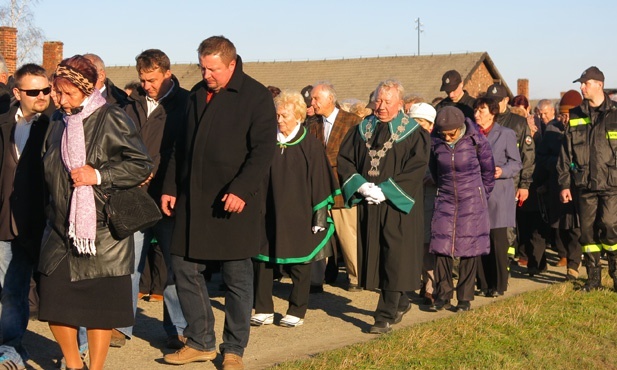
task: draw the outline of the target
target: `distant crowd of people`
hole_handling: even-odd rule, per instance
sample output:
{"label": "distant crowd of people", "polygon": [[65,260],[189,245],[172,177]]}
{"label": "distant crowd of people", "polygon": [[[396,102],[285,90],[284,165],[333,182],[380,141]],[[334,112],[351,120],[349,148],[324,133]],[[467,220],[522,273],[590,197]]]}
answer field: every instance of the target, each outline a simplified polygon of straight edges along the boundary
{"label": "distant crowd of people", "polygon": [[[197,51],[203,80],[188,90],[180,86],[165,52],[155,49],[144,50],[135,59],[139,81],[118,89],[106,76],[103,59],[91,53],[64,59],[53,72],[34,64],[24,64],[10,78],[4,60],[0,58],[0,369],[24,369],[29,356],[22,342],[30,314],[29,296],[37,298],[36,315],[48,324],[64,356],[62,369],[103,369],[110,346],[121,347],[132,335],[138,299],[164,302],[163,327],[167,335],[165,363],[179,365],[217,358],[214,316],[207,283],[214,267],[220,272],[225,290],[223,340],[219,347],[225,370],[244,369],[243,356],[249,341],[250,327],[275,324],[273,282],[285,274],[293,281],[286,313],[276,324],[294,329],[304,323],[310,299],[319,299],[325,282],[335,280],[339,261],[345,268],[348,292],[378,291],[370,334],[388,333],[413,307],[407,293],[418,290],[430,310],[469,311],[475,296],[499,297],[507,291],[510,263],[525,267],[531,277],[547,271],[546,247],[555,248],[567,280],[577,280],[582,261],[587,271],[584,292],[601,288],[601,257],[604,253],[617,291],[617,106],[604,91],[604,74],[596,67],[587,68],[577,80],[582,94],[570,89],[557,103],[541,99],[533,109],[525,95],[511,98],[506,87],[496,82],[478,97],[470,97],[461,74],[454,69],[443,73],[441,89],[447,96],[430,101],[407,92],[399,80],[383,79],[366,101],[338,99],[335,87],[323,80],[298,91],[263,85],[243,72],[243,63],[232,42],[221,35],[202,40]],[[156,224],[121,239],[110,228],[108,198],[116,192],[138,187],[149,194],[164,215]]]}

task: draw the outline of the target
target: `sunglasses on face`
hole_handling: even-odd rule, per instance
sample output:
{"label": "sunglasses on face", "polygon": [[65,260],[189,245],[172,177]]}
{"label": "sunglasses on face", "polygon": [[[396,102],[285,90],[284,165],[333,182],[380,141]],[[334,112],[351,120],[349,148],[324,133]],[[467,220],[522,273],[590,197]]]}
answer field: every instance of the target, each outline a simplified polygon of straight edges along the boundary
{"label": "sunglasses on face", "polygon": [[43,89],[22,89],[18,88],[20,91],[25,92],[26,95],[30,97],[37,97],[42,91],[43,95],[49,95],[51,91],[51,87],[47,87]]}

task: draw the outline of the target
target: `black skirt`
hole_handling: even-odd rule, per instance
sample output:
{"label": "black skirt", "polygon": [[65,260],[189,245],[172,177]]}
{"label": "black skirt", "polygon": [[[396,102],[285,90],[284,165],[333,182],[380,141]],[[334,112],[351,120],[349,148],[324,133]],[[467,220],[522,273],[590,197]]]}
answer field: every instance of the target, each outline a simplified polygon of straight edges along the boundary
{"label": "black skirt", "polygon": [[132,287],[130,275],[89,279],[71,282],[70,278],[68,258],[64,258],[50,276],[41,275],[39,293],[40,297],[39,320],[59,323],[72,326],[82,326],[88,328],[110,329],[131,326],[135,323],[132,305]]}

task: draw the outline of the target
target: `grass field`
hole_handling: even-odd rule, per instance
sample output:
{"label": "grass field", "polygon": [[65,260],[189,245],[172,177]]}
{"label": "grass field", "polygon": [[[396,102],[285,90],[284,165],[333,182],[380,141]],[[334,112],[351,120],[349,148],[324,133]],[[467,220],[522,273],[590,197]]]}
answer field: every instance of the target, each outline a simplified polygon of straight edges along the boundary
{"label": "grass field", "polygon": [[398,330],[365,343],[351,346],[320,354],[308,360],[288,362],[274,366],[275,370],[299,369],[617,369],[617,294],[612,289],[612,281],[605,271],[603,278],[605,289],[588,293],[577,290],[583,282],[555,284],[545,289],[523,294],[443,319]]}

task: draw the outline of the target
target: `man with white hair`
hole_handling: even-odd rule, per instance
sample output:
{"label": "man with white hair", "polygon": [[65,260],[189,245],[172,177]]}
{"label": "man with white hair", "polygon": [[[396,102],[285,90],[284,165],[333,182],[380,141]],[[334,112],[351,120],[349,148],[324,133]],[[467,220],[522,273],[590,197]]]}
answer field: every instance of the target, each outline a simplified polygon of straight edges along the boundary
{"label": "man with white hair", "polygon": [[390,332],[392,325],[401,321],[404,314],[412,308],[405,292],[419,289],[423,251],[423,199],[422,182],[427,167],[430,147],[429,133],[403,112],[403,102],[404,89],[400,82],[388,79],[378,85],[375,92],[375,111],[347,134],[341,145],[338,158],[338,171],[346,205],[358,204],[360,251],[357,262],[361,268],[360,281],[369,289],[380,289],[379,300],[374,314],[375,322],[369,333],[378,334]]}
{"label": "man with white hair", "polygon": [[[336,106],[337,97],[334,87],[327,83],[318,83],[311,89],[311,105],[316,115],[319,115],[321,119],[309,125],[309,131],[313,134],[324,144],[328,160],[337,179],[337,159],[341,142],[349,130],[361,120],[357,115],[343,111]],[[357,254],[358,250],[357,235],[357,213],[355,207],[345,208],[343,199],[340,195],[335,197],[335,204],[331,210],[331,214],[334,222],[337,237],[345,263],[349,282],[348,290],[354,292],[363,290],[358,280],[358,273]]]}

